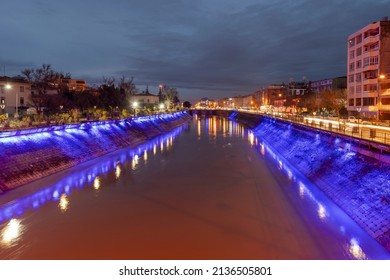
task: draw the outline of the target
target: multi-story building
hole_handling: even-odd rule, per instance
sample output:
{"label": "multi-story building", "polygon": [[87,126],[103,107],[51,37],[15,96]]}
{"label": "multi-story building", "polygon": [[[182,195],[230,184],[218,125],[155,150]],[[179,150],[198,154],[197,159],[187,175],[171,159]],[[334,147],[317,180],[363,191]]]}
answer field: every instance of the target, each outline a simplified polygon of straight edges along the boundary
{"label": "multi-story building", "polygon": [[311,82],[310,87],[313,92],[318,93],[322,91],[336,89],[346,89],[347,87],[347,77],[345,76],[340,76],[342,77],[338,77],[329,79],[325,79]]}
{"label": "multi-story building", "polygon": [[390,36],[390,22],[386,16],[381,20],[372,23],[355,32],[348,37],[348,54],[347,77],[348,81],[347,86],[347,92],[348,99],[347,108],[350,114],[358,114],[367,118],[375,118],[381,120],[390,120]]}
{"label": "multi-story building", "polygon": [[26,111],[31,105],[31,83],[27,82],[23,79],[17,77],[13,78],[4,76],[0,78],[0,114],[13,114],[17,116],[21,113]]}
{"label": "multi-story building", "polygon": [[62,86],[64,86],[68,91],[81,92],[85,91],[86,89],[86,82],[85,80],[66,78],[62,78],[61,81]]}
{"label": "multi-story building", "polygon": [[268,105],[273,106],[279,108],[283,107],[285,102],[286,102],[286,98],[288,93],[288,88],[289,87],[284,84],[272,84],[268,86],[266,90],[267,94],[267,98],[269,103]]}

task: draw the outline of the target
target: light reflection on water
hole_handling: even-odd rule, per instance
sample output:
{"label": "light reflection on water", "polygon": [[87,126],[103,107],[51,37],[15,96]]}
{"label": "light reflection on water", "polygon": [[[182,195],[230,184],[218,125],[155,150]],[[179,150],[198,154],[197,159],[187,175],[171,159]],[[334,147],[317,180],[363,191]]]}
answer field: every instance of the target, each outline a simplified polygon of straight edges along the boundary
{"label": "light reflection on water", "polygon": [[4,247],[10,247],[12,246],[17,242],[21,235],[23,230],[23,226],[21,223],[19,219],[12,218],[8,223],[1,231],[1,245]]}

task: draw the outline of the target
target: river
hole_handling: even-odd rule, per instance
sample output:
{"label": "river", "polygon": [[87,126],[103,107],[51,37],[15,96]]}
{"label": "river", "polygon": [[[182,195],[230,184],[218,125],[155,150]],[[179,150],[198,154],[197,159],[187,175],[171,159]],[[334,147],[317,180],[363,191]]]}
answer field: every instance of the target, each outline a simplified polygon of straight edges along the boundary
{"label": "river", "polygon": [[385,250],[310,182],[266,143],[244,127],[227,119],[215,117],[194,117],[192,122],[154,139],[136,148],[123,149],[8,192],[0,196],[0,259],[189,259],[380,259],[390,259],[390,254]]}

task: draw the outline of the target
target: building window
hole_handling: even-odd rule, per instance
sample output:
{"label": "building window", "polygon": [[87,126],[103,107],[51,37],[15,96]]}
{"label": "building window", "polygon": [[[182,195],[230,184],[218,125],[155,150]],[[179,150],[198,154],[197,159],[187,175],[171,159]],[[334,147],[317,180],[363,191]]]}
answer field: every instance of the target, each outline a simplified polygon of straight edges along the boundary
{"label": "building window", "polygon": [[357,69],[361,68],[362,64],[362,61],[360,60],[359,59],[356,63],[356,67]]}
{"label": "building window", "polygon": [[356,43],[358,44],[362,42],[362,34],[361,34],[357,36],[356,39]]}
{"label": "building window", "polygon": [[354,57],[354,55],[355,51],[353,50],[351,50],[350,53],[350,59],[353,59]]}
{"label": "building window", "polygon": [[350,71],[354,71],[354,63],[350,63],[349,68]]}
{"label": "building window", "polygon": [[354,106],[354,99],[352,98],[353,99],[349,99],[348,104],[350,106]]}
{"label": "building window", "polygon": [[20,86],[20,92],[24,92],[24,86]]}
{"label": "building window", "polygon": [[375,43],[369,45],[365,45],[364,48],[364,52],[374,51],[379,49],[379,42],[375,42]]}
{"label": "building window", "polygon": [[0,104],[5,104],[5,97],[1,97],[0,102]]}
{"label": "building window", "polygon": [[370,57],[370,65],[377,65],[378,63],[378,56],[372,56],[374,57]]}
{"label": "building window", "polygon": [[381,101],[383,105],[390,105],[390,98],[382,98]]}
{"label": "building window", "polygon": [[377,65],[379,62],[378,56],[372,56],[364,58],[363,63],[365,68],[366,67],[370,65]]}
{"label": "building window", "polygon": [[379,26],[378,28],[366,31],[364,34],[364,38],[371,37],[375,36],[379,34]]}
{"label": "building window", "polygon": [[362,54],[362,49],[363,48],[359,47],[356,52],[356,55],[359,56]]}
{"label": "building window", "polygon": [[359,74],[356,74],[356,82],[361,82],[361,73],[357,73]]}
{"label": "building window", "polygon": [[357,98],[356,101],[356,106],[361,106],[361,98]]}
{"label": "building window", "polygon": [[377,91],[377,85],[375,84],[371,84],[367,85],[364,85],[364,91]]}
{"label": "building window", "polygon": [[360,94],[362,90],[362,86],[361,85],[357,85],[356,88],[356,94]]}
{"label": "building window", "polygon": [[374,97],[370,97],[368,98],[363,98],[363,106],[374,106],[375,104],[375,99]]}
{"label": "building window", "polygon": [[349,81],[350,83],[354,82],[354,75],[352,74],[350,75],[349,76]]}
{"label": "building window", "polygon": [[20,101],[19,99],[20,102],[20,105],[24,105],[24,97],[20,97]]}
{"label": "building window", "polygon": [[378,74],[378,71],[376,70],[370,70],[372,71],[368,71],[364,72],[364,77],[365,81],[367,79],[373,79],[377,78]]}

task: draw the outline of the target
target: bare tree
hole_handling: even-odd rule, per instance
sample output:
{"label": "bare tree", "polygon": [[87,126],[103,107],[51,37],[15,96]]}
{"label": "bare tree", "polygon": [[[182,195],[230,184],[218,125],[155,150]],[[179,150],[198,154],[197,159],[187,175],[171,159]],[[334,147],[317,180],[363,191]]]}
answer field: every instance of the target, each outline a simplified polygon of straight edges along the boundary
{"label": "bare tree", "polygon": [[341,109],[346,107],[347,103],[347,93],[346,89],[333,89],[331,90],[325,90],[322,94],[322,98],[323,104],[328,110],[332,111],[334,110],[336,114],[337,112],[338,119],[340,119],[340,113]]}
{"label": "bare tree", "polygon": [[103,76],[102,78],[103,80],[103,84],[109,87],[114,86],[115,82],[115,78],[113,77],[107,77]]}
{"label": "bare tree", "polygon": [[50,64],[44,64],[39,68],[35,68],[25,69],[21,71],[22,75],[32,84],[32,88],[34,93],[32,96],[32,102],[38,113],[41,113],[44,108],[48,105],[49,98],[47,94],[48,89],[55,89],[59,92],[61,84],[62,79],[71,77],[70,73],[63,74],[62,72],[58,72],[53,69]]}
{"label": "bare tree", "polygon": [[166,85],[161,86],[161,90],[162,98],[165,103],[167,108],[170,109],[177,103],[179,102],[178,96],[178,92],[176,88],[172,88]]}
{"label": "bare tree", "polygon": [[124,92],[127,97],[134,95],[137,93],[137,89],[134,82],[134,78],[132,77],[129,79],[128,79],[124,76],[123,75],[120,79],[119,86],[120,90]]}

